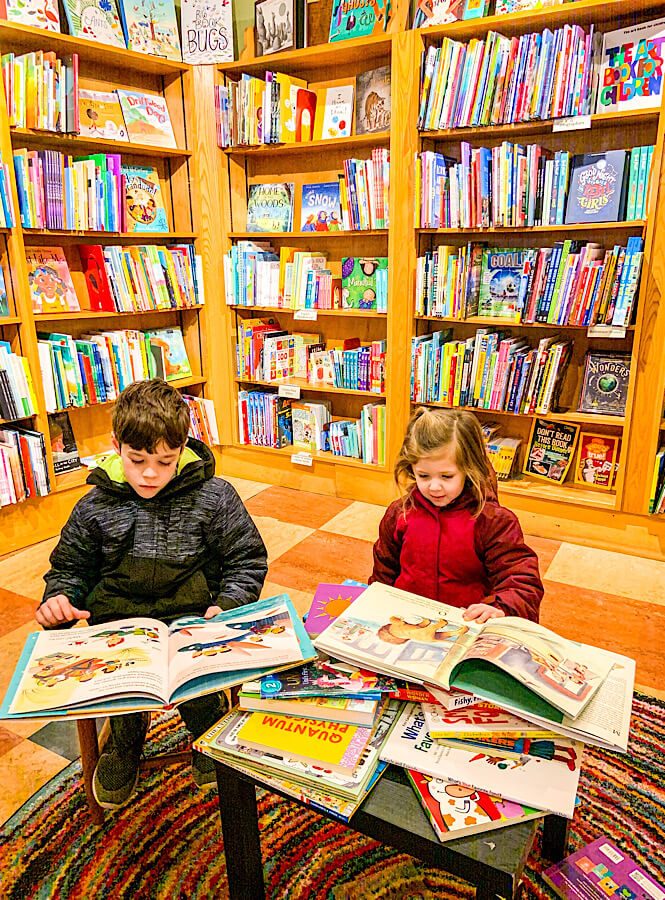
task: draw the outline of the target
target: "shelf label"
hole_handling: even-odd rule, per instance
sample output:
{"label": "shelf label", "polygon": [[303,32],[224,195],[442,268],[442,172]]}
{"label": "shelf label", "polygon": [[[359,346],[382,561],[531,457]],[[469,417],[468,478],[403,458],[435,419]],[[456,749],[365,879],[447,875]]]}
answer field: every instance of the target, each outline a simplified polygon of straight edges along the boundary
{"label": "shelf label", "polygon": [[301,451],[291,455],[291,462],[294,464],[307,466],[312,467],[313,463],[313,457],[311,453],[305,451]]}
{"label": "shelf label", "polygon": [[591,128],[591,115],[579,115],[559,118],[553,121],[552,132],[560,132],[580,130],[587,130]]}
{"label": "shelf label", "polygon": [[587,337],[598,337],[620,339],[626,337],[626,328],[621,326],[614,326],[610,324],[597,324],[587,329]]}
{"label": "shelf label", "polygon": [[304,320],[317,321],[317,309],[299,309],[294,312],[294,320]]}
{"label": "shelf label", "polygon": [[293,384],[280,384],[278,390],[278,396],[280,397],[294,399],[300,399],[300,386]]}

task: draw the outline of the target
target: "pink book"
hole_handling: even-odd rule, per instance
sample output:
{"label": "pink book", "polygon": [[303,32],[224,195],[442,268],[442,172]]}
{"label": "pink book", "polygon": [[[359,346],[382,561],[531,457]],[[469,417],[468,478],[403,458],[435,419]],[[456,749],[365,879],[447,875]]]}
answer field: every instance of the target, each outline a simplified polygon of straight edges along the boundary
{"label": "pink book", "polygon": [[305,628],[310,636],[314,636],[320,634],[366,589],[366,585],[352,584],[337,584],[321,583],[317,588],[309,611],[305,620]]}

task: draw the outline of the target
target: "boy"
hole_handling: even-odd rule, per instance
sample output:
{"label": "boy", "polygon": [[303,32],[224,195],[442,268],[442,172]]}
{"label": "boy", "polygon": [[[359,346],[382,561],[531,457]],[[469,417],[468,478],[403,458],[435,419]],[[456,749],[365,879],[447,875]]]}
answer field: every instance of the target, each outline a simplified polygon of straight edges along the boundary
{"label": "boy", "polygon": [[[166,621],[187,614],[211,616],[258,599],[267,573],[267,553],[261,537],[232,485],[214,475],[214,456],[204,444],[188,437],[189,409],[176,390],[158,378],[129,385],[117,398],[112,419],[114,453],[108,454],[86,479],[95,487],[76,504],[51,555],[44,597],[35,617],[42,627],[58,627],[84,618],[96,623],[146,615]],[[110,718],[111,736],[95,770],[93,787],[96,799],[103,808],[115,809],[130,797],[137,783],[140,754],[149,722],[149,713],[134,713]],[[213,725],[226,710],[226,697],[213,693],[186,702],[177,707],[186,725],[196,739]],[[202,786],[215,780],[214,764],[197,751],[191,761],[196,784]]]}

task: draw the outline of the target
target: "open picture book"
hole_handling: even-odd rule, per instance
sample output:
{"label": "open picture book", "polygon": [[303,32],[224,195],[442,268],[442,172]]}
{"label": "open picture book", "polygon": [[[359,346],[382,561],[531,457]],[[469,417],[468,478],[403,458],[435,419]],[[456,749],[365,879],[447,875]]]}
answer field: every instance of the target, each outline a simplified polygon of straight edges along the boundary
{"label": "open picture book", "polygon": [[[627,735],[631,703],[626,701],[627,691],[632,696],[635,662],[617,654],[565,639],[536,623],[517,617],[494,618],[483,624],[465,621],[462,616],[464,610],[411,594],[393,587],[374,583],[313,642],[317,648],[333,656],[385,674],[419,682],[431,689],[457,689],[467,691],[525,717],[574,727],[611,672],[623,672],[621,722],[613,722],[612,734],[603,733],[606,745],[621,748]],[[605,698],[614,707],[620,700],[613,680],[612,698]],[[571,736],[588,738],[585,730]]]}
{"label": "open picture book", "polygon": [[283,594],[224,612],[210,619],[193,616],[180,617],[169,625],[152,618],[131,618],[88,627],[37,632],[29,636],[0,709],[0,718],[69,716],[79,718],[100,714],[157,709],[239,684],[248,679],[313,659],[317,655],[287,594]]}

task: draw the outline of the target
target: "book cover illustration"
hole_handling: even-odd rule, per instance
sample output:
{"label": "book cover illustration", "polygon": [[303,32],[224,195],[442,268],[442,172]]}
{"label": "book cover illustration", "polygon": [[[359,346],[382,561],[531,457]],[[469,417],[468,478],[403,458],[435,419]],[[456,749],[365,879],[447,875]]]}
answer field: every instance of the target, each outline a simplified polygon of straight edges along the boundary
{"label": "book cover illustration", "polygon": [[581,432],[579,439],[578,451],[575,470],[575,482],[600,488],[604,490],[610,490],[613,484],[614,476],[618,454],[619,440],[618,436]]}
{"label": "book cover illustration", "polygon": [[125,42],[116,0],[64,0],[64,6],[71,34],[76,37],[86,38],[109,46],[126,48]]}
{"label": "book cover illustration", "polygon": [[37,313],[79,311],[80,308],[63,248],[57,247],[30,247],[25,250],[33,310]]}
{"label": "book cover illustration", "polygon": [[163,96],[155,94],[149,94],[133,91],[118,89],[117,92],[130,141],[162,147],[175,147],[176,143],[166,102]]}
{"label": "book cover illustration", "polygon": [[412,28],[429,27],[451,23],[462,19],[464,15],[466,0],[418,0]]}
{"label": "book cover illustration", "polygon": [[391,692],[397,688],[394,680],[348,664],[322,659],[276,675],[264,676],[259,683],[254,682],[243,684],[243,690],[254,691],[258,688],[261,698],[272,698],[289,699],[297,697],[324,696],[328,697],[341,696],[376,696],[380,693]]}
{"label": "book cover illustration", "polygon": [[181,60],[181,54],[174,0],[119,0],[123,27],[128,49],[138,52],[176,60]]}
{"label": "book cover illustration", "polygon": [[533,423],[523,470],[525,474],[559,484],[563,483],[570,467],[573,457],[576,442],[579,431],[579,425],[575,425],[536,418]]}
{"label": "book cover illustration", "polygon": [[111,140],[128,141],[129,138],[119,100],[115,91],[108,92],[92,90],[79,89],[79,105],[80,135],[84,137],[94,137]]}
{"label": "book cover illustration", "polygon": [[614,222],[622,219],[625,205],[625,181],[627,150],[610,150],[602,153],[592,153],[574,156],[571,165],[571,174],[566,207],[565,224],[580,224],[588,222]]}
{"label": "book cover illustration", "polygon": [[357,586],[338,584],[320,583],[317,588],[305,621],[305,627],[309,634],[313,636],[321,633],[336,618],[365,590],[365,586]]}
{"label": "book cover illustration", "polygon": [[48,414],[49,435],[53,456],[54,470],[56,475],[81,468],[81,462],[71,424],[67,411]]}
{"label": "book cover illustration", "polygon": [[625,414],[630,372],[630,354],[616,354],[591,351],[587,353],[578,409],[581,412],[621,416]]}
{"label": "book cover illustration", "polygon": [[544,870],[543,875],[545,880],[563,900],[607,900],[608,896],[633,900],[663,900],[665,896],[665,885],[658,883],[628,855],[605,837],[600,837],[565,858],[560,862]]}
{"label": "book cover illustration", "polygon": [[146,332],[150,339],[151,350],[155,346],[162,352],[164,361],[164,377],[166,381],[192,376],[192,370],[187,356],[181,329],[174,326],[174,328],[164,328]]}
{"label": "book cover illustration", "polygon": [[436,704],[429,702],[422,703],[423,712],[425,716],[429,733],[433,738],[474,738],[478,739],[494,737],[519,738],[550,738],[553,732],[544,729],[491,703],[480,701],[463,709],[447,710]]}
{"label": "book cover illustration", "polygon": [[342,259],[342,308],[377,309],[377,270],[388,270],[388,257],[354,257],[346,258]]}
{"label": "book cover illustration", "polygon": [[409,769],[407,774],[439,840],[445,841],[502,827],[542,816],[545,812],[525,805],[505,800],[495,795],[443,778],[437,778]]}
{"label": "book cover illustration", "polygon": [[602,57],[599,67],[596,113],[660,107],[662,96],[662,75],[665,34],[665,17],[605,33],[603,39]]}
{"label": "book cover illustration", "polygon": [[313,140],[325,140],[351,136],[353,119],[354,85],[350,84],[336,86],[324,88],[317,92],[317,101],[315,114]]}
{"label": "book cover illustration", "polygon": [[299,6],[298,0],[258,0],[255,5],[255,41],[256,56],[262,56],[302,46],[304,42],[304,12]]}
{"label": "book cover illustration", "polygon": [[6,12],[5,17],[8,22],[31,26],[42,29],[57,32],[61,30],[57,0],[5,0]]}
{"label": "book cover illustration", "polygon": [[520,313],[518,304],[522,272],[527,251],[507,249],[483,249],[482,264],[480,279],[478,315],[518,320]]}
{"label": "book cover illustration", "polygon": [[233,28],[232,0],[181,0],[180,10],[181,18],[182,51],[183,61],[193,64],[219,63],[234,61]]}
{"label": "book cover illustration", "polygon": [[390,0],[333,0],[329,37],[329,42],[333,42],[366,36],[386,30],[388,17],[390,9]]}
{"label": "book cover illustration", "polygon": [[390,66],[386,65],[360,74],[356,78],[356,103],[355,130],[357,135],[387,131],[390,127],[391,113],[391,93]]}
{"label": "book cover illustration", "polygon": [[250,185],[248,191],[246,232],[289,232],[292,228],[294,185],[290,183],[263,183]]}
{"label": "book cover illustration", "polygon": [[338,231],[343,230],[342,226],[339,181],[331,182],[302,185],[301,206],[301,231]]}
{"label": "book cover illustration", "polygon": [[0,265],[0,318],[9,316],[10,312],[9,307],[9,302],[3,268]]}
{"label": "book cover illustration", "polygon": [[128,166],[123,165],[121,169],[125,184],[125,232],[169,232],[169,227],[161,191],[160,182],[156,167]]}

